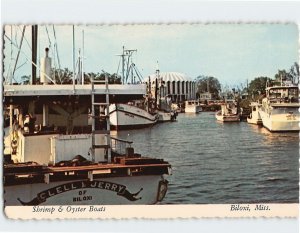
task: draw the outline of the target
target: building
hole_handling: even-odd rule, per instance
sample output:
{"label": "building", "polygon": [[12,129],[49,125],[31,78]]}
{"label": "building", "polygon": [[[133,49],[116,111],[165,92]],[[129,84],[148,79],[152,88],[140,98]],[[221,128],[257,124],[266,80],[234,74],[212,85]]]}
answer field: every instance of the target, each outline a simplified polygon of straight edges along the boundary
{"label": "building", "polygon": [[205,93],[200,93],[200,97],[198,98],[202,101],[203,100],[212,100],[213,98],[213,94],[209,92],[203,92]]}
{"label": "building", "polygon": [[153,74],[146,78],[145,77],[145,81],[148,85],[149,84],[149,80],[150,78],[151,86],[151,93],[153,97],[155,94],[155,88],[156,78],[158,81],[158,95],[161,97],[169,96],[172,100],[172,102],[182,102],[186,100],[196,99],[196,92],[197,86],[195,81],[194,81],[189,77],[185,74],[176,72],[161,72],[160,74],[159,70],[156,74]]}

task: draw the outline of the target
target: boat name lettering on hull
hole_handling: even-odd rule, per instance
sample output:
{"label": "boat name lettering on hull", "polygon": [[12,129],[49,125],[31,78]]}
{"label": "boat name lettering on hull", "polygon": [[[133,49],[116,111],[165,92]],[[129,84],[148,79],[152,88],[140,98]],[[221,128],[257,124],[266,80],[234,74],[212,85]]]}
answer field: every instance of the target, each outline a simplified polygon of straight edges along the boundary
{"label": "boat name lettering on hull", "polygon": [[133,115],[129,113],[125,113],[125,115],[130,117],[133,118],[134,118],[134,115]]}
{"label": "boat name lettering on hull", "polygon": [[[80,181],[72,182],[60,185],[43,191],[37,194],[37,197],[28,202],[21,201],[19,197],[18,200],[22,205],[26,205],[33,206],[38,205],[44,202],[49,198],[62,193],[74,190],[81,189],[92,188],[111,191],[114,192],[130,201],[137,201],[143,198],[137,196],[143,189],[142,187],[138,192],[134,193],[130,193],[126,188],[126,186],[120,184],[104,181],[100,181],[96,180],[94,181]],[[77,202],[89,200],[92,200],[92,196],[84,196],[82,197],[74,197],[72,202]],[[83,195],[86,193],[86,189],[82,191],[79,191],[79,195]]]}

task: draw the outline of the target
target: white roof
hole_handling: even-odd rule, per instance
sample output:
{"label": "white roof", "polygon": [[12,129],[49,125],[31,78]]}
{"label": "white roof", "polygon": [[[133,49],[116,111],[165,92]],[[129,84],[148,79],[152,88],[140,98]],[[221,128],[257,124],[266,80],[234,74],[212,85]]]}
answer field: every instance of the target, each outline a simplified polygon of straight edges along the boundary
{"label": "white roof", "polygon": [[[52,96],[59,95],[91,95],[91,84],[79,85],[75,85],[75,90],[74,92],[73,85],[67,85],[4,85],[4,96],[47,96],[54,95]],[[116,95],[142,95],[146,94],[146,84],[123,85],[119,84],[115,84],[113,85],[109,85],[109,93]],[[95,85],[95,94],[105,94],[106,90],[105,85]]]}
{"label": "white roof", "polygon": [[[160,78],[162,78],[162,80],[166,82],[170,81],[171,82],[175,81],[175,82],[179,81],[183,82],[184,81],[193,81],[192,79],[185,74],[176,72],[161,72],[160,74]],[[157,75],[155,74],[151,74],[153,75],[150,75],[151,82],[154,81],[157,77]],[[144,79],[145,82],[148,82],[149,78],[149,76]]]}

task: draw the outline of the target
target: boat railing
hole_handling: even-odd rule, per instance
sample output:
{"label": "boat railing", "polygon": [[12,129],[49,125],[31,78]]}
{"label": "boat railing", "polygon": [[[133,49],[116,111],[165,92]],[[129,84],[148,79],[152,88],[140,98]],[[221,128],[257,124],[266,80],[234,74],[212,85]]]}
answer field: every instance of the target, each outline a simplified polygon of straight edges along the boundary
{"label": "boat railing", "polygon": [[126,154],[126,152],[127,148],[131,148],[133,142],[128,140],[121,139],[113,137],[111,137],[111,145],[112,151],[118,154]]}

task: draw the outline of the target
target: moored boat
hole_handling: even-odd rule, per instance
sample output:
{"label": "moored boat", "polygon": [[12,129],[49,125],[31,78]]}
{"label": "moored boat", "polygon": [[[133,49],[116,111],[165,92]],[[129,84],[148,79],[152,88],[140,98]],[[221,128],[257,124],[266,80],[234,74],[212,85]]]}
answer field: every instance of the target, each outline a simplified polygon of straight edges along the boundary
{"label": "moored boat", "polygon": [[[107,75],[103,84],[98,84],[91,80],[91,84],[83,85],[46,85],[46,79],[51,75],[46,71],[51,69],[51,62],[43,65],[49,68],[40,75],[44,76],[43,85],[37,85],[33,83],[29,85],[4,85],[4,105],[9,108],[10,125],[8,134],[5,138],[5,150],[3,170],[4,186],[4,206],[33,205],[94,205],[127,204],[154,204],[161,201],[167,192],[168,182],[164,176],[171,173],[171,167],[169,163],[161,159],[142,156],[134,151],[132,142],[110,137],[109,104],[109,97],[113,94],[115,99],[130,98],[132,94],[141,95],[140,88],[127,90],[121,85],[115,85],[110,91]],[[101,106],[106,106],[104,115],[101,115],[100,110]],[[93,121],[89,125],[89,115]]]}
{"label": "moored boat", "polygon": [[187,100],[189,101],[185,101],[185,113],[200,113],[202,110],[202,108],[199,101],[195,100]]}
{"label": "moored boat", "polygon": [[251,113],[250,114],[247,118],[247,122],[250,124],[262,125],[262,121],[259,111],[260,107],[261,109],[261,104],[260,104],[257,102],[252,102],[250,105],[251,109]]}
{"label": "moored boat", "polygon": [[284,83],[283,85],[277,86],[270,86],[266,88],[266,97],[262,101],[262,105],[259,111],[259,113],[262,119],[263,126],[272,132],[296,131],[296,132],[300,130],[299,125],[299,108],[300,106],[298,98],[298,86],[291,83]]}
{"label": "moored boat", "polygon": [[218,121],[227,122],[239,122],[240,120],[240,115],[238,111],[238,109],[236,105],[235,101],[228,100],[227,99],[225,103],[221,105],[221,110],[216,112],[215,116]]}
{"label": "moored boat", "polygon": [[137,107],[133,105],[126,104],[122,104],[118,103],[120,104],[112,104],[109,106],[110,122],[113,128],[118,129],[116,130],[127,129],[131,129],[148,127],[153,125],[157,122],[159,118],[158,114],[152,114],[141,108]]}

